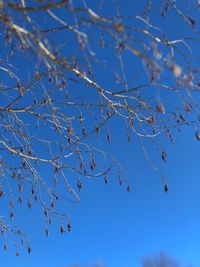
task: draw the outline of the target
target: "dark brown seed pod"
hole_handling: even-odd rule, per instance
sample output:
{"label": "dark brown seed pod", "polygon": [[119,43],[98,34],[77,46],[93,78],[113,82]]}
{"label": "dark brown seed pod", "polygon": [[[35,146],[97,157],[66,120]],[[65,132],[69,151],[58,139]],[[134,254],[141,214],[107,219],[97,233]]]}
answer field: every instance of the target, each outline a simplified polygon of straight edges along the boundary
{"label": "dark brown seed pod", "polygon": [[60,229],[61,234],[64,234],[65,232],[64,226],[62,225],[61,224]]}
{"label": "dark brown seed pod", "polygon": [[167,183],[166,185],[165,183],[164,188],[165,193],[168,193],[169,189]]}
{"label": "dark brown seed pod", "polygon": [[69,222],[67,226],[69,232],[71,232],[71,223]]}
{"label": "dark brown seed pod", "polygon": [[49,236],[49,232],[47,227],[45,227],[45,232],[47,238]]}
{"label": "dark brown seed pod", "polygon": [[161,156],[163,161],[166,162],[166,159],[167,155],[165,151],[162,151],[162,155]]}
{"label": "dark brown seed pod", "polygon": [[199,141],[200,139],[200,133],[197,131],[195,131],[195,135],[197,140]]}
{"label": "dark brown seed pod", "polygon": [[29,245],[27,248],[29,255],[31,252],[31,247]]}

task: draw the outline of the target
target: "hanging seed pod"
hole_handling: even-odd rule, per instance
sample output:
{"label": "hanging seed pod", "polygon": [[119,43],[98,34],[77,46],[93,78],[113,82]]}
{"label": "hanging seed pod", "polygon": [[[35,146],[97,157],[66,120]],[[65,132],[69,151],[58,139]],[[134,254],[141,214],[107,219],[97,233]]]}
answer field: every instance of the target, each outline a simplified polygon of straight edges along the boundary
{"label": "hanging seed pod", "polygon": [[186,121],[185,117],[180,113],[179,115],[181,120],[184,122]]}
{"label": "hanging seed pod", "polygon": [[52,81],[52,79],[49,73],[48,80],[50,84]]}
{"label": "hanging seed pod", "polygon": [[0,186],[0,197],[4,196],[3,195],[3,190],[1,184]]}
{"label": "hanging seed pod", "polygon": [[83,123],[83,117],[81,113],[79,116],[79,120],[82,125]]}
{"label": "hanging seed pod", "polygon": [[110,144],[111,139],[109,130],[108,129],[107,135],[107,139]]}
{"label": "hanging seed pod", "polygon": [[21,205],[22,203],[22,196],[20,194],[18,200]]}
{"label": "hanging seed pod", "polygon": [[57,162],[54,169],[55,173],[57,173],[59,169],[59,166]]}
{"label": "hanging seed pod", "polygon": [[45,232],[47,238],[49,235],[49,234],[47,226],[45,228]]}
{"label": "hanging seed pod", "polygon": [[61,234],[64,234],[65,232],[64,226],[62,225],[61,224],[60,229]]}
{"label": "hanging seed pod", "polygon": [[80,168],[81,170],[84,166],[82,160],[80,162]]}
{"label": "hanging seed pod", "polygon": [[107,186],[108,183],[108,178],[106,177],[104,177],[104,181]]}
{"label": "hanging seed pod", "polygon": [[29,255],[31,252],[31,247],[29,245],[27,248]]}
{"label": "hanging seed pod", "polygon": [[134,125],[133,119],[131,118],[129,118],[129,122],[131,127],[135,126]]}
{"label": "hanging seed pod", "polygon": [[47,216],[48,214],[47,210],[45,208],[44,210],[44,215]]}
{"label": "hanging seed pod", "polygon": [[167,156],[165,151],[162,151],[162,155],[161,156],[163,161],[166,162],[166,158]]}
{"label": "hanging seed pod", "polygon": [[188,18],[189,23],[190,21],[191,26],[193,26],[197,23],[196,22],[193,18],[189,17]]}
{"label": "hanging seed pod", "polygon": [[156,108],[157,112],[164,114],[165,112],[165,108],[162,102],[158,102]]}
{"label": "hanging seed pod", "polygon": [[111,109],[107,110],[107,116],[110,118],[112,114],[111,110],[109,110]]}
{"label": "hanging seed pod", "polygon": [[82,184],[80,180],[78,180],[77,185],[79,191],[79,193],[82,187]]}
{"label": "hanging seed pod", "polygon": [[168,193],[169,189],[167,183],[166,185],[165,183],[164,188],[165,193]]}
{"label": "hanging seed pod", "polygon": [[168,3],[166,1],[164,4],[165,11],[168,11],[169,9],[170,8]]}
{"label": "hanging seed pod", "polygon": [[14,216],[14,215],[13,211],[10,211],[10,219],[13,220]]}
{"label": "hanging seed pod", "polygon": [[12,198],[10,201],[10,207],[13,208],[14,206],[14,200]]}
{"label": "hanging seed pod", "polygon": [[96,163],[93,157],[90,163],[90,167],[93,171],[94,170],[96,166]]}
{"label": "hanging seed pod", "polygon": [[174,141],[172,136],[169,130],[170,129],[167,129],[166,133],[167,134],[165,135],[169,137],[172,144],[174,144]]}
{"label": "hanging seed pod", "polygon": [[19,171],[18,176],[18,180],[22,179],[21,178],[21,175]]}
{"label": "hanging seed pod", "polygon": [[119,177],[119,185],[122,186],[123,185],[123,181],[121,177]]}
{"label": "hanging seed pod", "polygon": [[26,162],[25,159],[23,159],[22,164],[22,165],[25,169],[26,166]]}
{"label": "hanging seed pod", "polygon": [[28,200],[27,205],[30,210],[32,207],[32,205],[30,200]]}
{"label": "hanging seed pod", "polygon": [[68,232],[71,232],[71,223],[69,222],[67,226],[68,230]]}
{"label": "hanging seed pod", "polygon": [[7,251],[7,246],[8,245],[4,244],[4,251]]}
{"label": "hanging seed pod", "polygon": [[200,133],[197,131],[195,131],[195,135],[197,140],[199,141],[200,139]]}
{"label": "hanging seed pod", "polygon": [[129,144],[131,141],[131,135],[129,134],[128,133],[127,137]]}
{"label": "hanging seed pod", "polygon": [[73,128],[69,127],[68,126],[67,131],[69,135],[74,135],[75,133]]}
{"label": "hanging seed pod", "polygon": [[78,147],[76,150],[76,155],[80,155],[80,151]]}
{"label": "hanging seed pod", "polygon": [[34,188],[32,186],[31,193],[34,194]]}
{"label": "hanging seed pod", "polygon": [[21,230],[18,230],[17,232],[20,236],[22,234]]}
{"label": "hanging seed pod", "polygon": [[95,126],[95,129],[96,133],[99,133],[100,129],[98,126]]}
{"label": "hanging seed pod", "polygon": [[185,106],[185,110],[188,114],[190,112],[192,107],[191,106],[189,103],[186,103]]}
{"label": "hanging seed pod", "polygon": [[127,188],[127,192],[130,192],[131,190],[130,185],[128,183],[126,190]]}
{"label": "hanging seed pod", "polygon": [[18,186],[19,191],[22,192],[22,189],[23,187],[21,183],[19,183]]}

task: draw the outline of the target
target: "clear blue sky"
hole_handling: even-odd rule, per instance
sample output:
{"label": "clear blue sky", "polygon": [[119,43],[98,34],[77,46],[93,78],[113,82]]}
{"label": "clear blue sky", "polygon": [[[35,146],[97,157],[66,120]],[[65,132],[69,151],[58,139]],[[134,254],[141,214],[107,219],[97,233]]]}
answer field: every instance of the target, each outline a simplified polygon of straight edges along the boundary
{"label": "clear blue sky", "polygon": [[[84,182],[84,187],[80,195],[80,202],[75,205],[66,204],[66,209],[72,221],[72,232],[61,235],[59,231],[59,223],[54,223],[49,229],[49,238],[47,239],[44,234],[45,222],[44,218],[40,216],[40,212],[37,206],[33,208],[31,212],[27,210],[26,205],[17,208],[16,220],[20,221],[22,227],[29,237],[33,252],[29,256],[24,250],[20,250],[20,257],[15,257],[14,250],[10,247],[7,252],[0,251],[0,266],[5,267],[68,267],[74,264],[91,264],[99,261],[110,267],[139,267],[143,258],[149,255],[154,255],[162,251],[168,254],[184,266],[200,267],[200,181],[199,177],[200,171],[199,157],[200,143],[194,137],[193,129],[184,127],[181,133],[174,131],[175,145],[170,144],[169,140],[163,138],[162,142],[167,152],[167,164],[163,163],[160,157],[156,158],[158,166],[163,170],[169,186],[169,194],[164,194],[161,178],[149,166],[145,159],[139,142],[135,139],[130,145],[127,141],[126,136],[114,120],[111,130],[112,143],[105,148],[119,159],[124,169],[132,189],[130,193],[126,192],[125,187],[120,187],[113,177],[109,180],[109,184],[105,185],[102,179]],[[187,27],[183,29],[177,26],[179,22],[174,16],[169,14],[169,24],[162,27],[175,38],[187,34]],[[134,15],[139,13],[142,8],[138,1],[125,0],[120,2],[121,14]],[[105,12],[108,16],[112,11],[113,5],[109,3]],[[155,17],[154,24],[161,25],[162,21]],[[152,154],[156,152],[151,145],[147,145]],[[0,210],[4,209],[2,202],[0,202]],[[132,63],[131,67],[138,68],[136,64]],[[179,30],[177,33],[175,24]]]}

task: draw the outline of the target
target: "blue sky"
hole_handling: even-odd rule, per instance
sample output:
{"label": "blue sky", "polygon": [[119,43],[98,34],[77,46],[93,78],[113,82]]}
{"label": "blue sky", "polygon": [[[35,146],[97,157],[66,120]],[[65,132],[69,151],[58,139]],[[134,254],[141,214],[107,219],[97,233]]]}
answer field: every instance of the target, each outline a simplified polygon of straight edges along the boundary
{"label": "blue sky", "polygon": [[[44,235],[45,221],[38,206],[34,206],[31,212],[27,209],[26,204],[16,208],[15,217],[20,223],[30,240],[32,252],[29,256],[25,250],[20,250],[20,257],[15,257],[14,250],[11,245],[7,252],[0,251],[0,266],[14,267],[69,267],[74,264],[91,264],[99,261],[109,267],[139,267],[144,257],[157,254],[162,251],[168,254],[184,266],[200,267],[200,184],[199,175],[200,171],[199,158],[200,143],[195,139],[193,129],[184,126],[180,134],[177,130],[173,131],[175,145],[171,144],[167,138],[160,139],[167,153],[167,163],[162,162],[160,155],[156,154],[154,146],[147,143],[147,148],[158,165],[164,172],[169,188],[169,193],[165,194],[160,176],[150,168],[144,157],[139,141],[135,138],[129,144],[122,126],[118,120],[113,120],[110,127],[112,143],[108,144],[102,139],[102,145],[118,159],[122,165],[126,176],[131,186],[131,192],[127,192],[125,186],[120,187],[114,176],[109,178],[109,182],[106,186],[102,179],[84,180],[83,189],[80,194],[80,202],[76,204],[62,203],[62,207],[66,210],[72,223],[72,232],[60,235],[58,219],[49,229],[49,239]],[[152,17],[152,21],[160,26],[173,38],[179,38],[188,34],[187,26],[181,27],[181,21],[171,12],[168,18],[168,25],[156,17]],[[121,14],[139,14],[144,1],[135,1],[125,0],[118,3],[121,9]],[[113,86],[106,71],[99,74],[99,79],[105,85]],[[137,60],[134,62],[125,54],[126,64],[130,64],[132,68],[142,69],[142,63],[139,67]],[[113,6],[109,0],[103,11],[107,17],[113,10]],[[4,209],[5,202],[0,201],[0,210]],[[76,91],[77,85],[72,83],[72,89]],[[194,47],[194,52],[198,53],[198,47]],[[98,55],[103,58],[107,53]],[[132,72],[127,65],[127,71]],[[154,11],[158,11],[157,4]],[[91,142],[96,141],[94,136]]]}
{"label": "blue sky", "polygon": [[[173,148],[169,146],[169,158],[165,172],[170,189],[168,195],[164,194],[160,179],[148,166],[144,161],[141,154],[128,152],[127,160],[121,160],[127,171],[127,176],[133,189],[129,194],[112,180],[107,187],[102,180],[85,183],[85,188],[81,194],[81,200],[79,204],[69,207],[69,212],[72,222],[72,232],[62,236],[59,232],[59,225],[54,224],[50,229],[50,234],[48,240],[44,234],[44,223],[35,208],[30,214],[26,207],[21,208],[21,212],[23,227],[29,236],[33,251],[29,256],[24,250],[19,257],[15,257],[12,247],[5,253],[1,254],[1,266],[28,266],[33,267],[37,266],[62,267],[76,263],[87,264],[99,261],[110,267],[131,266],[141,266],[141,260],[147,255],[153,255],[163,251],[170,255],[185,266],[190,263],[194,266],[200,266],[199,249],[199,240],[200,236],[199,217],[200,208],[198,203],[200,194],[199,179],[199,143],[191,137],[192,133],[186,129],[180,134],[176,134],[176,144]],[[129,143],[125,148],[130,151]],[[124,146],[122,141],[118,146]]]}

